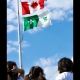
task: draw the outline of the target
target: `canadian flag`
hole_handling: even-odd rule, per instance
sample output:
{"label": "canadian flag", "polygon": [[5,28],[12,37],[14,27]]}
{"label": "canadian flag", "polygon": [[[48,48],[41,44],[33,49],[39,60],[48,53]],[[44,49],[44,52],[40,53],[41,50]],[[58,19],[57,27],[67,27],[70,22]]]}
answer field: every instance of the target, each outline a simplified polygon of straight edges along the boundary
{"label": "canadian flag", "polygon": [[32,1],[31,3],[25,2],[21,2],[22,10],[22,15],[29,14],[34,13],[32,12],[36,11],[40,9],[43,9],[44,7],[44,0],[39,0],[37,1]]}
{"label": "canadian flag", "polygon": [[44,7],[44,0],[40,0],[36,1],[32,1],[31,6],[31,7],[41,9],[45,8]]}

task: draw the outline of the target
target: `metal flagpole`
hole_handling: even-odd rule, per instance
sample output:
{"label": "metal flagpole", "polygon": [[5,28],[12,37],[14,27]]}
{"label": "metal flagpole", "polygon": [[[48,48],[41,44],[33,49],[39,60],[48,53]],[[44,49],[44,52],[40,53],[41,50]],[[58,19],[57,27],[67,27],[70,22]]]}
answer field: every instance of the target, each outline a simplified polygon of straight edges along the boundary
{"label": "metal flagpole", "polygon": [[[21,38],[20,33],[20,21],[19,8],[19,0],[17,0],[18,10],[18,36],[19,48],[19,60],[20,68],[22,68],[22,59],[21,46],[21,40],[20,36]],[[46,1],[48,0],[44,0]],[[21,3],[21,0],[20,1]],[[23,37],[23,36],[22,35],[22,37]]]}
{"label": "metal flagpole", "polygon": [[22,68],[22,59],[21,46],[21,40],[20,36],[21,38],[20,33],[20,22],[19,9],[19,0],[17,0],[18,10],[18,36],[19,48],[19,60],[20,68]]}

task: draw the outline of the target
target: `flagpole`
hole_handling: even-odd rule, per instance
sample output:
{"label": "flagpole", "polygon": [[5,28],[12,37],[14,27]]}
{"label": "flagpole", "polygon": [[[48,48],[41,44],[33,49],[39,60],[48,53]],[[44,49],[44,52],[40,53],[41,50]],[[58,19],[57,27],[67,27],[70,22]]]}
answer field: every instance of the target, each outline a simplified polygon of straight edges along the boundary
{"label": "flagpole", "polygon": [[20,68],[22,68],[22,57],[21,48],[21,44],[20,31],[20,22],[19,9],[19,0],[17,0],[18,10],[18,36],[19,48],[19,60]]}

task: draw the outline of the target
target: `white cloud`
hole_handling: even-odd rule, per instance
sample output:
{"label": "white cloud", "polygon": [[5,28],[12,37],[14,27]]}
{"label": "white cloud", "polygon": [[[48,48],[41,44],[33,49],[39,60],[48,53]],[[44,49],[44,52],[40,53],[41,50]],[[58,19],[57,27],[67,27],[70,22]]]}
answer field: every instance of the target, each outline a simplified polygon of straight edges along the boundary
{"label": "white cloud", "polygon": [[[8,43],[9,44],[13,45],[14,46],[18,47],[18,41],[13,41],[9,40]],[[25,41],[23,41],[21,46],[24,47],[26,47],[31,46]]]}
{"label": "white cloud", "polygon": [[31,46],[25,41],[22,42],[22,47],[26,47]]}
{"label": "white cloud", "polygon": [[7,9],[7,21],[12,22],[13,22],[16,17],[16,15],[14,11],[12,10],[14,9],[8,8]]}
{"label": "white cloud", "polygon": [[7,25],[7,32],[9,33],[15,30],[18,30],[18,27],[14,27],[13,25]]}
{"label": "white cloud", "polygon": [[7,45],[7,54],[13,52],[17,52],[17,48],[12,46],[8,44]]}
{"label": "white cloud", "polygon": [[42,67],[46,76],[47,80],[55,80],[55,78],[56,78],[58,74],[58,70],[57,65],[54,64],[58,62],[58,56],[57,58],[58,54],[57,53],[54,57],[44,58],[40,58],[36,63],[35,61],[35,65],[38,65]]}
{"label": "white cloud", "polygon": [[54,11],[50,12],[50,17],[55,20],[63,20],[66,16],[67,18],[67,15],[64,10],[60,10],[56,9],[57,10],[52,10]]}
{"label": "white cloud", "polygon": [[40,27],[36,27],[34,28],[27,31],[32,34],[42,30]]}
{"label": "white cloud", "polygon": [[15,46],[18,46],[18,41],[13,41],[9,40],[8,43],[9,44],[11,44]]}
{"label": "white cloud", "polygon": [[[45,6],[46,4],[45,8],[48,8],[50,10],[51,18],[51,19],[61,21],[65,19],[73,20],[71,19],[73,18],[66,18],[70,16],[67,15],[72,14],[73,14],[73,0],[48,0],[46,1],[45,2]],[[18,22],[17,18],[18,12],[17,11],[18,7],[17,0],[8,0],[7,3],[8,3],[7,6],[8,6],[7,11],[7,21],[9,21],[9,22],[17,24],[17,20]],[[20,16],[20,23],[23,24],[22,19],[22,13],[21,8],[21,4],[19,1],[19,6],[20,6],[19,10]],[[30,30],[27,32],[33,33],[38,31],[42,29],[38,28],[35,28],[35,29]],[[27,0],[20,0],[22,1],[26,1]],[[29,0],[28,1],[31,2]]]}
{"label": "white cloud", "polygon": [[57,66],[46,66],[44,69],[44,70],[47,80],[55,80],[55,79],[58,75],[58,71]]}
{"label": "white cloud", "polygon": [[62,9],[67,10],[73,8],[73,0],[48,0],[46,1],[47,7],[47,8],[52,9]]}
{"label": "white cloud", "polygon": [[[36,65],[42,67],[44,71],[46,79],[49,80],[55,80],[58,75],[59,75],[58,70],[58,62],[61,58],[57,56],[61,55],[57,53],[57,54],[51,57],[45,58],[39,58],[39,60],[35,61],[34,65]],[[25,74],[28,74],[29,70],[29,69],[28,67],[25,71]],[[73,60],[73,56],[71,59]]]}
{"label": "white cloud", "polygon": [[48,66],[53,64],[51,63],[55,63],[54,62],[53,58],[49,58],[45,59],[46,58],[40,58],[40,59],[37,63],[36,61],[36,65],[42,64],[40,65],[43,66]]}
{"label": "white cloud", "polygon": [[73,21],[73,17],[71,17],[67,20],[72,21]]}
{"label": "white cloud", "polygon": [[[18,41],[13,41],[9,40],[8,42],[7,40],[7,53],[10,53],[14,51],[14,52],[18,52]],[[26,41],[23,41],[21,46],[22,48],[25,47],[23,48],[30,46]]]}
{"label": "white cloud", "polygon": [[36,61],[35,65],[39,65],[39,64],[44,67],[47,66],[49,66],[54,65],[52,64],[58,61],[57,55],[58,57],[58,53],[52,57],[46,59],[44,58],[40,58],[39,61]]}
{"label": "white cloud", "polygon": [[[58,75],[59,74],[58,71],[57,65],[54,64],[58,62],[58,57],[56,56],[59,54],[57,54],[55,55],[53,56],[55,57],[42,58],[40,58],[37,62],[35,61],[34,65],[37,65],[43,68],[45,75],[46,79],[49,80],[55,80],[55,79]],[[29,73],[30,68],[26,68],[28,69],[25,69],[25,75]]]}

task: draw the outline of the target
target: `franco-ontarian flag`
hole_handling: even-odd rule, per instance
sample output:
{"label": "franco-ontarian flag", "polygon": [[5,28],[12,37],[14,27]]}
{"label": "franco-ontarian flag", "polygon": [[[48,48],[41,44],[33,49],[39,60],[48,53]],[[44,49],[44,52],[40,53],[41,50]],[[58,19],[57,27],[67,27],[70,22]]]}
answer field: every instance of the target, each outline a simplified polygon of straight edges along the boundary
{"label": "franco-ontarian flag", "polygon": [[49,15],[49,11],[47,10],[45,11],[39,15],[34,15],[26,17],[26,16],[23,17],[24,23],[24,31],[28,30],[29,29],[33,29],[35,27],[43,27],[47,26],[51,24],[51,21]]}

